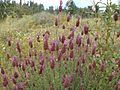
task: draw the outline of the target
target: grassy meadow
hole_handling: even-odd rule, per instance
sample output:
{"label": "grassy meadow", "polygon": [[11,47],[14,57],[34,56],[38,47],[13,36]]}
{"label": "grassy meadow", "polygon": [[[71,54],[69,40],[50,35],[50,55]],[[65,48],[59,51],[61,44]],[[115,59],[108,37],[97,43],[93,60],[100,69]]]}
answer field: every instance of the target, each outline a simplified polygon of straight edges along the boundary
{"label": "grassy meadow", "polygon": [[60,13],[58,16],[45,12],[32,15],[24,15],[23,18],[13,18],[9,16],[5,20],[0,22],[0,72],[1,70],[0,77],[0,90],[120,90],[120,18],[116,22],[113,17],[108,23],[101,15],[99,18],[83,18],[78,15],[73,15],[71,18],[69,15]]}

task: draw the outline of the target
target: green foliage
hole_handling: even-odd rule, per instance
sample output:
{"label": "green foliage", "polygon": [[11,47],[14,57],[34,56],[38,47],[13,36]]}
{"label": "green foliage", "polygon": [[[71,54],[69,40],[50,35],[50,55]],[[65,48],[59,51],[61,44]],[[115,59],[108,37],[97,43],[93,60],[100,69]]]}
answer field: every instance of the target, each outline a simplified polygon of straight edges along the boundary
{"label": "green foliage", "polygon": [[68,0],[66,4],[66,7],[69,13],[70,11],[73,15],[74,14],[76,13],[78,9],[73,0]]}
{"label": "green foliage", "polygon": [[5,1],[3,1],[1,0],[0,3],[0,12],[1,10],[0,15],[0,19],[2,19],[6,18],[6,17],[11,15],[13,17],[19,17],[19,18],[23,16],[21,15],[30,15],[35,13],[40,12],[44,10],[44,8],[43,4],[39,4],[38,6],[38,4],[31,1],[30,0],[30,5],[29,7],[29,3],[25,3],[22,5],[17,4],[15,1],[10,2],[9,0]]}

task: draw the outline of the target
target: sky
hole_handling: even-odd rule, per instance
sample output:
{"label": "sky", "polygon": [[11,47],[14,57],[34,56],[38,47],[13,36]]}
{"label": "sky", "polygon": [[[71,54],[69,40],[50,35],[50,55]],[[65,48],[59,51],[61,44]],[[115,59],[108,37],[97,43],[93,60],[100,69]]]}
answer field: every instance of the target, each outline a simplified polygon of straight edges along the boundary
{"label": "sky", "polygon": [[[30,0],[36,2],[39,4],[40,4],[40,3],[44,5],[45,8],[49,8],[49,6],[54,6],[52,7],[57,8],[59,5],[59,1],[61,0]],[[93,4],[93,0],[72,0],[75,2],[76,6],[81,7],[85,7],[89,6]],[[68,0],[62,0],[63,2],[63,8]],[[117,3],[119,1],[120,1],[120,0],[110,0],[113,2],[111,3]],[[106,0],[102,0],[102,2],[106,3],[108,1]],[[30,1],[28,0],[21,0],[24,2]],[[19,3],[20,0],[14,0],[17,1]],[[100,0],[94,0],[96,2]]]}

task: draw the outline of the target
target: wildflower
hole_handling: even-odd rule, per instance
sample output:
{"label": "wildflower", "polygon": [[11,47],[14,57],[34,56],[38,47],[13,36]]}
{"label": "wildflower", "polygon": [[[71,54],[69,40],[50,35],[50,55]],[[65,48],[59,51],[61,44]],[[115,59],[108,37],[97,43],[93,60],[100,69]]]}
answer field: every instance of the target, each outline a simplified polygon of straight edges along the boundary
{"label": "wildflower", "polygon": [[14,77],[17,78],[19,77],[17,76],[19,76],[17,72],[15,71],[14,73]]}
{"label": "wildflower", "polygon": [[119,89],[120,84],[120,80],[118,80],[115,84],[114,88],[116,89],[114,90],[119,90],[120,88]]}
{"label": "wildflower", "polygon": [[63,54],[62,53],[60,49],[58,52],[58,61],[60,61],[62,57]]}
{"label": "wildflower", "polygon": [[18,67],[18,61],[16,56],[15,55],[12,59],[12,66],[14,67]]}
{"label": "wildflower", "polygon": [[24,90],[25,87],[24,82],[20,82],[16,84],[17,90]]}
{"label": "wildflower", "polygon": [[91,45],[91,38],[89,36],[87,39],[87,45]]}
{"label": "wildflower", "polygon": [[80,71],[80,77],[83,78],[83,70],[82,69],[78,70]]}
{"label": "wildflower", "polygon": [[90,65],[88,66],[90,71],[92,68],[92,64],[88,64]]}
{"label": "wildflower", "polygon": [[5,74],[5,72],[3,68],[1,66],[1,74]]}
{"label": "wildflower", "polygon": [[74,38],[74,31],[71,31],[70,36],[69,34],[68,39],[73,38]]}
{"label": "wildflower", "polygon": [[55,51],[55,48],[56,44],[54,40],[51,44],[50,51]]}
{"label": "wildflower", "polygon": [[69,42],[69,48],[72,50],[74,46],[73,43],[73,38],[71,38]]}
{"label": "wildflower", "polygon": [[42,52],[40,52],[40,65],[44,65],[44,58],[42,54]]}
{"label": "wildflower", "polygon": [[17,82],[15,77],[12,77],[12,80],[13,84],[16,84]]}
{"label": "wildflower", "polygon": [[51,69],[54,69],[55,65],[55,59],[54,55],[51,55],[50,60],[50,65]]}
{"label": "wildflower", "polygon": [[25,70],[25,65],[26,64],[22,63],[21,67],[24,72]]}
{"label": "wildflower", "polygon": [[89,29],[87,25],[84,26],[84,31],[85,35],[87,35],[89,30]]}
{"label": "wildflower", "polygon": [[58,15],[55,20],[55,26],[58,26]]}
{"label": "wildflower", "polygon": [[7,38],[8,46],[11,46],[11,38]]}
{"label": "wildflower", "polygon": [[33,60],[32,59],[30,65],[32,68],[35,67],[35,64]]}
{"label": "wildflower", "polygon": [[34,51],[34,55],[37,56],[37,49],[35,47]]}
{"label": "wildflower", "polygon": [[63,11],[62,10],[62,0],[60,0],[59,12]]}
{"label": "wildflower", "polygon": [[61,42],[64,43],[65,39],[66,39],[64,35],[62,35]]}
{"label": "wildflower", "polygon": [[44,39],[44,50],[47,50],[48,48],[48,34],[45,34]]}
{"label": "wildflower", "polygon": [[77,19],[76,23],[76,27],[78,27],[80,23],[80,16],[78,16]]}
{"label": "wildflower", "polygon": [[70,82],[68,77],[66,77],[63,83],[63,87],[66,88],[70,85]]}
{"label": "wildflower", "polygon": [[92,64],[92,67],[95,68],[96,68],[96,61],[94,60]]}
{"label": "wildflower", "polygon": [[21,48],[19,40],[18,42],[17,40],[16,47],[19,53],[21,53]]}
{"label": "wildflower", "polygon": [[40,65],[39,72],[39,74],[42,74],[44,70],[45,66],[44,65]]}
{"label": "wildflower", "polygon": [[120,32],[117,32],[117,37],[120,37]]}
{"label": "wildflower", "polygon": [[3,86],[6,87],[7,87],[8,83],[8,79],[6,75],[3,75]]}
{"label": "wildflower", "polygon": [[82,40],[82,36],[81,38],[80,34],[78,34],[76,39],[76,43],[78,46],[79,48],[81,46]]}
{"label": "wildflower", "polygon": [[100,71],[103,72],[105,68],[105,63],[103,61],[100,66]]}
{"label": "wildflower", "polygon": [[74,56],[74,51],[72,49],[70,52],[70,58],[73,58]]}
{"label": "wildflower", "polygon": [[81,35],[85,34],[84,33],[84,31],[82,29]]}
{"label": "wildflower", "polygon": [[94,33],[95,39],[96,41],[98,38],[98,33],[96,32]]}
{"label": "wildflower", "polygon": [[69,22],[71,18],[70,11],[67,15],[67,22]]}
{"label": "wildflower", "polygon": [[115,22],[118,21],[118,14],[116,12],[113,17]]}
{"label": "wildflower", "polygon": [[85,63],[85,56],[83,54],[80,58],[82,63]]}
{"label": "wildflower", "polygon": [[32,49],[30,47],[29,52],[29,57],[32,57]]}
{"label": "wildflower", "polygon": [[9,58],[10,60],[10,54],[8,53],[6,55],[8,60]]}
{"label": "wildflower", "polygon": [[111,81],[112,81],[113,77],[116,75],[116,71],[112,71],[112,73],[108,76],[108,80]]}
{"label": "wildflower", "polygon": [[63,55],[66,51],[66,47],[67,46],[63,45],[61,51]]}
{"label": "wildflower", "polygon": [[31,38],[29,38],[29,47],[32,48],[33,46],[33,42]]}
{"label": "wildflower", "polygon": [[38,32],[37,37],[37,42],[40,42],[40,34]]}
{"label": "wildflower", "polygon": [[65,29],[65,25],[64,26],[63,24],[62,29]]}
{"label": "wildflower", "polygon": [[92,55],[95,55],[96,53],[97,44],[96,46],[95,42],[92,49]]}

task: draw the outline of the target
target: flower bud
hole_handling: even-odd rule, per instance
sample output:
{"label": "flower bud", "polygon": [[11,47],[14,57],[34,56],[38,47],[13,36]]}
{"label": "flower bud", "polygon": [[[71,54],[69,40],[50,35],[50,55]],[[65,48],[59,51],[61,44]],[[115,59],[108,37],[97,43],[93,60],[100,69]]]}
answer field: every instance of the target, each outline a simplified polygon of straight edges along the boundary
{"label": "flower bud", "polygon": [[89,36],[87,39],[87,45],[91,45],[91,38]]}
{"label": "flower bud", "polygon": [[24,90],[25,89],[25,85],[24,82],[20,82],[16,84],[17,89],[20,90]]}
{"label": "flower bud", "polygon": [[72,51],[74,47],[73,42],[73,38],[71,38],[69,42],[69,47]]}
{"label": "flower bud", "polygon": [[89,28],[88,27],[86,24],[84,27],[84,32],[86,36],[88,33]]}
{"label": "flower bud", "polygon": [[37,42],[40,42],[40,34],[38,32],[37,37]]}
{"label": "flower bud", "polygon": [[116,12],[113,17],[115,22],[118,21],[118,14]]}
{"label": "flower bud", "polygon": [[21,67],[24,72],[25,70],[25,65],[26,64],[22,63]]}
{"label": "flower bud", "polygon": [[58,15],[55,20],[55,26],[58,26]]}
{"label": "flower bud", "polygon": [[59,51],[58,56],[58,61],[60,61],[62,57],[62,55],[63,55],[61,51]]}
{"label": "flower bud", "polygon": [[67,15],[67,22],[69,22],[71,18],[70,11]]}
{"label": "flower bud", "polygon": [[82,36],[81,38],[80,34],[78,34],[76,39],[76,43],[78,46],[79,48],[81,46],[82,40]]}
{"label": "flower bud", "polygon": [[17,72],[15,70],[14,74],[14,78],[18,78],[18,76],[19,76]]}
{"label": "flower bud", "polygon": [[120,32],[117,32],[117,37],[120,37]]}
{"label": "flower bud", "polygon": [[62,29],[65,29],[65,25],[64,26],[63,24]]}
{"label": "flower bud", "polygon": [[35,67],[35,64],[33,60],[32,59],[30,65],[32,68]]}
{"label": "flower bud", "polygon": [[3,86],[6,87],[7,87],[8,83],[8,79],[6,75],[4,75],[3,78]]}
{"label": "flower bud", "polygon": [[78,27],[80,23],[80,16],[78,16],[76,23],[76,27]]}
{"label": "flower bud", "polygon": [[96,68],[96,61],[94,60],[92,64],[92,67],[95,68]]}
{"label": "flower bud", "polygon": [[21,48],[19,40],[18,42],[17,40],[16,47],[19,53],[21,53]]}
{"label": "flower bud", "polygon": [[62,35],[61,42],[64,43],[65,39],[66,39],[64,35]]}
{"label": "flower bud", "polygon": [[32,57],[32,49],[30,47],[29,52],[29,57]]}
{"label": "flower bud", "polygon": [[11,46],[11,39],[9,38],[7,38],[8,46]]}
{"label": "flower bud", "polygon": [[93,69],[92,68],[92,64],[89,64],[89,70]]}
{"label": "flower bud", "polygon": [[112,81],[113,77],[116,75],[116,71],[112,71],[112,73],[108,76],[108,80],[111,81]]}
{"label": "flower bud", "polygon": [[92,55],[95,55],[96,53],[97,44],[96,46],[95,42],[92,49]]}
{"label": "flower bud", "polygon": [[32,48],[33,46],[33,42],[31,38],[29,38],[29,47]]}
{"label": "flower bud", "polygon": [[5,74],[5,72],[3,68],[1,68],[1,74]]}
{"label": "flower bud", "polygon": [[52,55],[51,54],[50,61],[50,65],[51,69],[54,69],[55,65],[55,57]]}
{"label": "flower bud", "polygon": [[13,84],[16,84],[17,82],[15,77],[12,77],[12,80]]}
{"label": "flower bud", "polygon": [[56,44],[54,40],[51,44],[50,51],[55,51]]}
{"label": "flower bud", "polygon": [[100,71],[103,72],[105,68],[105,63],[103,61],[100,66]]}
{"label": "flower bud", "polygon": [[70,58],[73,58],[74,56],[74,51],[72,49],[70,52]]}
{"label": "flower bud", "polygon": [[13,57],[12,58],[12,66],[14,67],[18,67],[18,61],[16,56],[15,56]]}
{"label": "flower bud", "polygon": [[40,65],[44,65],[44,58],[42,54],[42,52],[40,52]]}
{"label": "flower bud", "polygon": [[62,0],[60,0],[59,11],[60,13],[62,10]]}
{"label": "flower bud", "polygon": [[35,47],[34,52],[34,56],[37,56],[37,49]]}
{"label": "flower bud", "polygon": [[43,73],[45,66],[44,65],[40,65],[39,74],[43,74]]}

